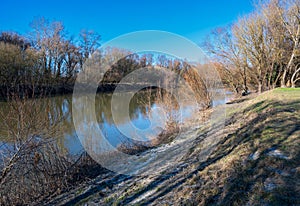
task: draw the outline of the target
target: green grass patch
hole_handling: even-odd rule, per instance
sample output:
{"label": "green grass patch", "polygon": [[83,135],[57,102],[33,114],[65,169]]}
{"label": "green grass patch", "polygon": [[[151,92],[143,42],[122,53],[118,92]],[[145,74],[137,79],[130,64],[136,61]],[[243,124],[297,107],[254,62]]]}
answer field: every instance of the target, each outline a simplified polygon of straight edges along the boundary
{"label": "green grass patch", "polygon": [[273,90],[276,92],[300,92],[300,88],[277,88]]}

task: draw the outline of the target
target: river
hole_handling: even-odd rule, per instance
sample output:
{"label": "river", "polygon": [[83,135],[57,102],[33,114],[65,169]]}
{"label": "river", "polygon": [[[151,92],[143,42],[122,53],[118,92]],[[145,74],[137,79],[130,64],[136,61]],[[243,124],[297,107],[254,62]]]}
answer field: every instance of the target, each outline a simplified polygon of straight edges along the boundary
{"label": "river", "polygon": [[[162,102],[157,101],[156,96],[156,92],[150,92],[140,91],[134,95],[130,102],[128,110],[129,112],[129,119],[124,112],[124,114],[119,114],[117,119],[113,119],[112,109],[111,109],[113,93],[98,93],[95,97],[95,111],[90,111],[91,113],[95,112],[97,119],[97,124],[107,139],[112,145],[117,146],[122,143],[123,143],[131,140],[123,133],[130,134],[131,132],[132,124],[138,131],[142,131],[144,137],[149,138],[156,136],[164,129],[163,125],[167,119],[166,114],[163,115],[162,109],[164,106]],[[56,121],[59,129],[55,134],[58,145],[68,153],[76,155],[81,153],[83,150],[81,143],[77,136],[73,121],[72,113],[78,111],[72,111],[72,95],[64,95],[43,99],[39,99],[40,103],[47,101],[48,105],[46,109],[44,108],[28,117],[28,119],[37,118],[33,116],[39,113],[39,117],[44,116],[46,117],[41,120],[49,119],[49,122],[43,122],[45,128],[47,124]],[[0,102],[0,111],[3,117],[0,120],[1,147],[10,145],[2,143],[9,143],[11,140],[6,126],[7,121],[12,121],[8,124],[11,129],[15,127],[17,132],[19,125],[18,123],[13,123],[14,115],[18,116],[18,112],[12,113],[8,102]],[[180,115],[176,116],[176,122],[182,122],[192,117],[196,110],[195,104],[192,102],[180,108]],[[228,99],[228,97],[218,98],[213,101],[214,106],[225,103]],[[114,102],[114,106],[121,107],[122,109],[122,102]],[[31,106],[38,107],[36,103]],[[172,110],[178,112],[179,108]],[[38,118],[36,121],[42,122]],[[231,95],[228,92],[226,94]]]}

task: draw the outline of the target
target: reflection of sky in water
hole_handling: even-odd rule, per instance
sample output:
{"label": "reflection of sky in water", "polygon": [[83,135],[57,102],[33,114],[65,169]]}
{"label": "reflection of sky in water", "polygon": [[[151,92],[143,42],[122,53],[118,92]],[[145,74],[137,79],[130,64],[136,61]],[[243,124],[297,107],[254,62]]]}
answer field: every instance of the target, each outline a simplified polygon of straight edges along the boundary
{"label": "reflection of sky in water", "polygon": [[[105,132],[105,136],[110,143],[114,146],[116,146],[123,142],[129,141],[130,143],[130,138],[135,140],[142,141],[146,141],[151,139],[159,134],[163,130],[158,128],[163,124],[160,115],[151,111],[155,111],[155,106],[152,107],[149,115],[144,114],[140,109],[136,110],[134,115],[131,115],[131,122],[124,122],[117,125],[113,123],[109,123],[106,121],[104,116],[104,123],[100,123],[99,125],[102,131]],[[126,137],[126,133],[130,135],[129,137]],[[119,131],[124,131],[125,133],[123,134]]]}
{"label": "reflection of sky in water", "polygon": [[137,114],[138,112],[138,117],[134,119],[132,119],[132,123],[137,129],[144,130],[150,127],[151,125],[151,123],[149,119],[148,115],[146,115],[142,114],[140,109],[138,109]]}
{"label": "reflection of sky in water", "polygon": [[228,91],[225,92],[225,97],[224,99],[224,94],[222,94],[222,91],[219,95],[218,92],[216,98],[214,98],[213,103],[213,107],[217,107],[216,106],[225,104],[227,102],[232,98],[233,94],[232,92]]}
{"label": "reflection of sky in water", "polygon": [[[150,140],[156,137],[163,129],[167,118],[161,105],[153,103],[151,104],[150,109],[142,105],[133,105],[130,112],[130,122],[124,121],[120,121],[117,126],[112,119],[111,112],[107,112],[110,108],[110,103],[111,94],[97,94],[103,111],[98,111],[96,107],[98,121],[98,125],[108,141],[114,146],[116,146],[121,143],[131,140],[119,131],[124,131],[131,138],[142,141]],[[56,108],[61,108],[61,111],[64,116],[62,124],[62,133],[63,143],[67,150],[72,154],[78,154],[84,150],[76,134],[73,123],[71,109],[71,98],[73,97],[67,95],[62,97],[53,97]],[[194,114],[197,108],[191,104],[187,104],[182,107],[178,116],[177,117],[178,122],[183,122]],[[213,102],[213,106],[224,104],[233,94],[227,91],[225,100],[221,94],[220,97],[215,98]],[[82,126],[88,128],[87,124]]]}
{"label": "reflection of sky in water", "polygon": [[[122,143],[131,141],[130,138],[140,141],[145,141],[150,140],[158,136],[163,129],[166,121],[166,117],[164,113],[162,108],[157,104],[153,104],[150,110],[148,115],[142,112],[139,108],[135,110],[133,115],[131,115],[131,122],[123,122],[117,125],[106,119],[111,119],[111,117],[106,117],[103,112],[99,114],[102,121],[98,123],[99,126],[105,137],[111,145],[116,146]],[[83,150],[83,149],[78,138],[74,136],[76,134],[74,130],[72,134],[65,134],[64,138],[65,145],[71,154],[76,154]],[[185,118],[189,118],[194,112],[195,107],[187,106],[181,109],[180,115],[178,115],[178,122],[184,121]],[[124,131],[130,135],[129,138],[124,135],[119,131]],[[130,128],[130,123],[134,127],[133,131],[131,126]]]}
{"label": "reflection of sky in water", "polygon": [[78,139],[75,131],[72,132],[74,133],[69,134],[65,134],[64,139],[64,144],[67,148],[70,154],[79,154],[84,150],[79,139]]}
{"label": "reflection of sky in water", "polygon": [[[151,105],[151,109],[146,109],[146,113],[142,111],[138,105],[132,114],[130,114],[130,118],[131,122],[122,122],[117,125],[111,121],[110,113],[106,113],[104,112],[98,113],[100,121],[98,124],[105,137],[111,145],[116,146],[122,143],[131,141],[130,138],[141,141],[146,141],[156,137],[164,129],[164,125],[166,121],[166,116],[161,106],[154,103]],[[77,153],[83,150],[83,149],[78,138],[74,137],[75,132],[74,130],[73,134],[69,134],[65,135],[65,144],[68,149],[72,154]],[[191,118],[197,109],[196,105],[188,104],[182,107],[177,117],[178,122],[183,123],[187,119]],[[224,95],[220,94],[215,97],[213,102],[213,106],[221,105],[226,103],[231,97],[232,93],[226,91],[226,95],[224,100]],[[129,138],[124,135],[119,131],[125,131],[126,134],[128,134]],[[133,126],[134,130],[131,130]]]}
{"label": "reflection of sky in water", "polygon": [[[149,115],[146,115],[138,109],[135,112],[134,118],[131,118],[131,122],[127,122],[117,125],[108,123],[105,121],[99,124],[100,127],[107,139],[113,146],[117,146],[119,144],[123,142],[129,141],[130,143],[130,138],[135,140],[144,141],[150,140],[158,136],[163,130],[165,126],[166,121],[166,117],[163,111],[159,106],[160,105],[153,104],[150,111]],[[192,106],[187,106],[182,108],[177,118],[179,122],[184,122],[185,119],[190,117],[194,114],[196,107]],[[129,138],[124,135],[119,131],[124,131],[131,136]],[[134,127],[134,131],[130,125],[131,123]]]}

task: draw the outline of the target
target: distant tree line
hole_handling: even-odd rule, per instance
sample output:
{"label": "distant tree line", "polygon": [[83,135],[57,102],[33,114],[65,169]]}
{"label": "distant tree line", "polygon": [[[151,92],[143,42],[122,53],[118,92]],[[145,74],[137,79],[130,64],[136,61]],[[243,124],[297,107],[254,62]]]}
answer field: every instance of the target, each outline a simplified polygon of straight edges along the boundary
{"label": "distant tree line", "polygon": [[254,89],[260,93],[260,92],[277,87],[296,87],[300,81],[300,0],[267,0],[258,2],[257,8],[254,12],[246,16],[239,18],[237,22],[230,26],[221,28],[214,29],[206,42],[206,47],[217,63],[215,64],[224,82],[234,91],[238,93],[247,93],[249,89]]}
{"label": "distant tree line", "polygon": [[44,18],[35,19],[31,24],[32,30],[30,34],[25,37],[12,32],[2,32],[0,35],[0,75],[1,95],[6,96],[12,93],[29,92],[33,92],[37,88],[47,90],[59,85],[65,86],[70,85],[74,82],[74,78],[79,69],[87,58],[92,54],[99,45],[100,35],[92,31],[82,30],[77,39],[72,38],[67,36],[63,23],[54,21],[52,23]]}
{"label": "distant tree line", "polygon": [[[121,48],[100,48],[100,35],[92,31],[82,30],[78,37],[69,37],[62,23],[63,22],[49,21],[44,18],[39,18],[34,20],[31,24],[32,31],[26,36],[11,32],[2,32],[0,35],[0,93],[2,98],[6,98],[14,95],[23,96],[34,96],[48,94],[54,94],[69,93],[73,91],[74,84],[78,73],[90,69],[89,74],[93,79],[93,72],[101,73],[104,67],[106,70],[99,85],[106,89],[113,89],[125,76],[138,69],[147,67],[152,75],[143,74],[144,78],[141,82],[128,82],[133,84],[146,82],[148,78],[160,79],[158,71],[155,68],[163,67],[173,71],[187,81],[196,92],[199,100],[207,99],[207,105],[210,105],[210,98],[205,84],[192,67],[197,67],[200,65],[191,65],[184,61],[179,59],[161,54],[153,53],[132,54],[131,52]],[[94,67],[89,69],[88,65],[89,60]],[[109,65],[108,69],[105,67]]]}

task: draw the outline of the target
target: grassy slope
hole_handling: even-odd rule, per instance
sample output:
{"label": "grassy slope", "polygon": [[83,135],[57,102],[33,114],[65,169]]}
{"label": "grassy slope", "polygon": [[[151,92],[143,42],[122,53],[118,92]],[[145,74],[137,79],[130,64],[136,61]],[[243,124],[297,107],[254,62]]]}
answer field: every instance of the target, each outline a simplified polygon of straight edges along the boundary
{"label": "grassy slope", "polygon": [[[228,108],[228,117],[224,134],[224,138],[219,143],[215,151],[210,157],[210,164],[196,173],[180,186],[173,191],[173,197],[169,196],[174,200],[182,198],[182,203],[207,205],[205,204],[220,205],[300,205],[300,108],[300,89],[276,89],[276,90],[265,93],[251,100],[245,101],[238,104],[234,104]],[[231,127],[235,129],[228,129]]]}
{"label": "grassy slope", "polygon": [[[196,205],[294,205],[300,205],[300,145],[300,89],[276,89],[276,90],[265,93],[253,99],[231,105],[227,109],[228,116],[226,122],[226,126],[223,131],[223,137],[216,147],[214,151],[205,163],[194,161],[187,168],[156,188],[156,192],[149,197],[139,203],[161,204]],[[197,148],[201,148],[201,141],[196,143],[191,153],[186,160],[188,162],[196,157],[198,152]]]}
{"label": "grassy slope", "polygon": [[[181,197],[190,203],[226,205],[259,205],[263,204],[270,205],[293,205],[300,204],[300,153],[300,89],[276,89],[276,90],[264,93],[254,99],[235,104],[228,108],[228,117],[223,139],[218,145],[215,151],[209,159],[213,162],[186,181],[185,185],[193,185],[196,187],[182,187],[178,188],[173,192],[178,196],[173,199]],[[229,127],[233,127],[234,130],[228,131]]]}
{"label": "grassy slope", "polygon": [[[108,184],[105,189],[96,189],[92,195],[86,195],[75,202],[80,205],[88,202],[100,205],[300,205],[300,94],[300,89],[276,89],[253,98],[245,99],[230,105],[226,105],[227,116],[224,128],[215,127],[209,134],[200,129],[196,129],[191,133],[197,136],[189,153],[179,162],[174,163],[174,167],[160,172],[160,176],[136,177],[130,177],[125,180],[120,180],[121,184]],[[207,159],[201,159],[200,154],[206,146],[204,142],[205,135],[212,135],[218,139]]]}

